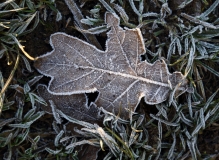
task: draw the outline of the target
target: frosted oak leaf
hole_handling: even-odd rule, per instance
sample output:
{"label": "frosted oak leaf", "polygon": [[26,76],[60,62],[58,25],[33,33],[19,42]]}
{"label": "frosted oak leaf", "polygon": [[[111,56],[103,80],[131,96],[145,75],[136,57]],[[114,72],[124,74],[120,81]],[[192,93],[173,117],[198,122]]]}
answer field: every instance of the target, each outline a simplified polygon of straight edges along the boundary
{"label": "frosted oak leaf", "polygon": [[75,118],[75,119],[84,121],[89,122],[93,122],[97,123],[101,118],[99,108],[94,104],[92,102],[90,106],[87,105],[87,99],[85,95],[85,94],[64,95],[54,95],[48,92],[47,87],[44,85],[38,85],[37,88],[38,94],[46,101],[48,105],[47,106],[43,105],[41,107],[43,110],[50,114],[52,114],[52,109],[49,101],[53,101],[53,103],[57,109],[61,110],[62,112],[68,116]]}
{"label": "frosted oak leaf", "polygon": [[168,97],[171,90],[180,83],[181,85],[178,87],[176,92],[177,96],[186,91],[187,86],[187,82],[180,72],[169,73],[166,63],[162,60],[159,60],[151,64],[145,61],[141,61],[140,56],[145,53],[144,43],[140,29],[124,29],[119,26],[119,18],[114,13],[105,13],[105,22],[110,30],[107,34],[108,38],[106,44],[106,50],[104,51],[100,50],[84,41],[66,34],[64,33],[56,33],[50,36],[50,43],[54,50],[42,56],[34,63],[39,72],[51,78],[48,89],[50,93],[58,95],[66,95],[82,93],[88,93],[98,91],[99,94],[95,103],[99,106],[109,111],[113,110],[118,113],[120,107],[123,107],[121,116],[128,116],[128,111],[124,108],[128,108],[134,111],[142,98],[149,104],[157,104],[165,101]]}

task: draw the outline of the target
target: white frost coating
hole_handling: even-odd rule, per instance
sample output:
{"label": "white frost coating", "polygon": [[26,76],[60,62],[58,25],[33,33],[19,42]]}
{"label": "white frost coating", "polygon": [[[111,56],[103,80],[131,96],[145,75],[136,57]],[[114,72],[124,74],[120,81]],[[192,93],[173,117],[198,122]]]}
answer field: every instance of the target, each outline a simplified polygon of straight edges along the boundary
{"label": "white frost coating", "polygon": [[59,125],[60,123],[61,125],[62,121],[58,113],[57,112],[56,106],[52,100],[49,100],[50,105],[52,109],[52,111],[54,118]]}
{"label": "white frost coating", "polygon": [[[70,36],[64,33],[56,33],[51,36],[50,43],[53,49],[53,51],[39,57],[35,64],[35,66],[39,72],[52,78],[49,84],[49,93],[56,95],[68,95],[82,93],[88,93],[98,91],[99,93],[95,103],[98,107],[102,107],[110,111],[114,110],[117,113],[119,113],[120,107],[129,108],[134,112],[142,97],[144,97],[146,103],[151,104],[157,104],[163,102],[168,98],[170,91],[176,87],[178,83],[181,83],[180,89],[176,89],[176,94],[177,96],[185,92],[188,83],[180,72],[169,73],[167,66],[164,60],[159,60],[151,64],[145,61],[140,61],[140,55],[145,53],[144,41],[139,28],[133,29],[122,29],[119,25],[119,17],[114,13],[106,13],[105,20],[110,31],[107,33],[108,39],[106,42],[106,50],[104,51],[98,49],[94,46],[75,37]],[[119,116],[124,117],[128,117],[128,113],[124,108]]]}

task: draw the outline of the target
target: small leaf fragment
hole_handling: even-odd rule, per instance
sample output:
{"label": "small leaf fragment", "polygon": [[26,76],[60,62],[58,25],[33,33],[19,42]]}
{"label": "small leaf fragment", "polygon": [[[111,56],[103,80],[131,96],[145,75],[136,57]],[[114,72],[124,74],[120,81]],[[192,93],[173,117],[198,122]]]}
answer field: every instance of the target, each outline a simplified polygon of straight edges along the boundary
{"label": "small leaf fragment", "polygon": [[[50,104],[49,101],[53,101],[54,105],[55,103],[56,108],[60,110],[67,115],[76,119],[86,121],[97,121],[101,118],[99,114],[99,110],[93,103],[91,106],[87,106],[86,101],[87,101],[85,95],[85,94],[64,95],[54,95],[48,92],[47,87],[44,85],[39,85],[37,88],[40,96],[44,98],[48,105],[49,104]],[[50,105],[45,106],[46,105],[42,105],[41,108],[45,111],[50,114],[52,114],[52,109]]]}

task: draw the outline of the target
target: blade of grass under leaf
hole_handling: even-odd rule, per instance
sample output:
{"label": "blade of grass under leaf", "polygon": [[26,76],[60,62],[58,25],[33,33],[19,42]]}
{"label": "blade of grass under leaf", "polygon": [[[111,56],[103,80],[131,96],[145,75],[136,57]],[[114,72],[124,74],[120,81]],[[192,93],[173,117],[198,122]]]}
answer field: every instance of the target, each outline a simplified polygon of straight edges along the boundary
{"label": "blade of grass under leaf", "polygon": [[212,73],[218,77],[219,77],[219,72],[218,72],[204,63],[200,62],[202,61],[198,61],[196,62],[202,65],[202,66]]}
{"label": "blade of grass under leaf", "polygon": [[34,58],[27,53],[24,49],[24,45],[23,47],[18,40],[14,35],[10,34],[8,34],[16,43],[21,50],[25,55],[25,56],[31,60],[37,60],[37,58]]}

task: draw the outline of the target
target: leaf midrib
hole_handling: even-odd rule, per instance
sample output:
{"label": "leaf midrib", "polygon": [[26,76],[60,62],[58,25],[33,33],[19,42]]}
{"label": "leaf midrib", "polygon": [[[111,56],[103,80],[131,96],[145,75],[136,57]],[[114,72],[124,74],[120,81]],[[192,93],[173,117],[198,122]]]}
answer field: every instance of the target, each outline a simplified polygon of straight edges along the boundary
{"label": "leaf midrib", "polygon": [[[86,66],[78,66],[78,68],[83,69],[89,69],[102,72],[105,73],[112,74],[117,76],[121,76],[127,78],[129,78],[142,81],[147,83],[156,84],[154,85],[159,85],[161,86],[170,88],[170,85],[168,83],[164,83],[156,81],[155,81],[145,78],[138,76],[136,76],[124,73],[116,72],[108,70],[106,70],[94,67]],[[73,65],[65,64],[50,63],[48,64],[53,64],[63,66],[67,65],[68,67],[72,67],[70,66],[74,67]]]}
{"label": "leaf midrib", "polygon": [[128,74],[124,73],[116,72],[108,70],[100,69],[95,67],[91,67],[87,66],[87,67],[80,66],[79,68],[86,69],[91,69],[97,71],[103,72],[115,75],[120,76],[127,78],[129,78],[142,81],[145,82],[158,85],[166,87],[170,87],[170,86],[169,84],[155,81],[145,78],[141,77]]}

